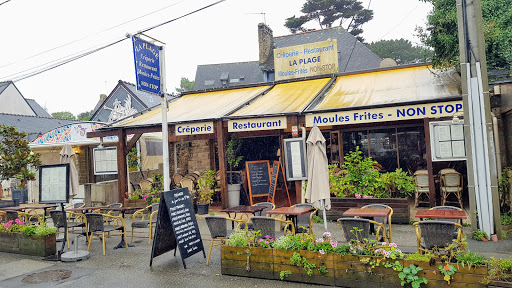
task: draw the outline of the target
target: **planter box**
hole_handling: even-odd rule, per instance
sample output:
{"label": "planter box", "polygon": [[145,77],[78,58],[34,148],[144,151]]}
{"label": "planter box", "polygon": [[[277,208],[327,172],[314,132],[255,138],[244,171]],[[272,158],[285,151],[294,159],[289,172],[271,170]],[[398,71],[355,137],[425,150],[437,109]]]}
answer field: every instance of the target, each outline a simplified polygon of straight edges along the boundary
{"label": "planter box", "polygon": [[512,288],[512,282],[499,281],[491,280],[488,287],[491,288]]}
{"label": "planter box", "polygon": [[[378,287],[391,288],[400,287],[401,281],[398,277],[398,271],[382,266],[373,267],[361,261],[365,257],[375,261],[383,257],[377,257],[350,255],[343,256],[333,253],[322,255],[318,252],[304,251],[287,251],[274,249],[221,246],[221,273],[225,275],[231,275],[270,279],[280,279],[280,271],[290,270],[292,274],[286,276],[284,280],[304,283],[346,287]],[[454,275],[449,286],[438,269],[439,263],[432,266],[426,261],[398,260],[405,268],[412,264],[425,269],[418,273],[418,277],[425,277],[428,281],[427,285],[422,283],[421,287],[450,287],[481,288],[488,286],[481,283],[488,272],[487,266],[483,266],[470,268],[455,264],[457,271]],[[307,259],[310,264],[316,264],[310,277],[303,268],[291,264],[290,259],[294,253],[298,253]],[[317,268],[324,265],[327,269],[326,275],[320,274]],[[248,263],[247,250],[250,254]],[[393,263],[397,260],[387,260]]]}
{"label": "planter box", "polygon": [[326,215],[328,220],[336,220],[339,218],[343,217],[342,213],[351,208],[359,208],[366,205],[373,204],[384,204],[390,206],[393,210],[392,223],[408,224],[410,220],[410,215],[408,202],[408,198],[383,198],[361,199],[345,197],[331,197],[331,209],[326,211]]}
{"label": "planter box", "polygon": [[140,199],[133,200],[126,199],[123,203],[123,207],[144,207],[148,206],[148,204],[146,200]]}
{"label": "planter box", "polygon": [[0,252],[4,252],[13,253],[36,256],[43,256],[43,257],[56,254],[56,234],[54,234],[43,236],[25,236],[24,233],[0,233]]}

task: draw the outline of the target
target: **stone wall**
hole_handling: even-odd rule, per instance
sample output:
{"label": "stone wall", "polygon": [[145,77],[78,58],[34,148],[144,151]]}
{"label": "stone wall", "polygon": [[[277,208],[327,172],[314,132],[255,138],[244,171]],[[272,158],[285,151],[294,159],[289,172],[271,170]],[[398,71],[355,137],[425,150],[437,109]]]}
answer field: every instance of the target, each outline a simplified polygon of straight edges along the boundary
{"label": "stone wall", "polygon": [[188,162],[188,166],[189,172],[200,171],[211,169],[210,164],[211,163],[210,158],[211,157],[210,153],[210,149],[209,140],[195,140],[197,141],[192,141],[191,154]]}

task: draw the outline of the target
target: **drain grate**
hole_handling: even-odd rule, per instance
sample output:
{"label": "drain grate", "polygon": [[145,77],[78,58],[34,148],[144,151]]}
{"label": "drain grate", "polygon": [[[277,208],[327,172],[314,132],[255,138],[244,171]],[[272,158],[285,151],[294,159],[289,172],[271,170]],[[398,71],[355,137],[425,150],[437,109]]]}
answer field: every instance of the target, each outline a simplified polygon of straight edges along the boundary
{"label": "drain grate", "polygon": [[68,270],[48,270],[50,271],[37,272],[39,273],[32,274],[24,278],[23,278],[21,282],[25,284],[37,284],[57,281],[65,279],[70,277],[72,273],[72,271]]}

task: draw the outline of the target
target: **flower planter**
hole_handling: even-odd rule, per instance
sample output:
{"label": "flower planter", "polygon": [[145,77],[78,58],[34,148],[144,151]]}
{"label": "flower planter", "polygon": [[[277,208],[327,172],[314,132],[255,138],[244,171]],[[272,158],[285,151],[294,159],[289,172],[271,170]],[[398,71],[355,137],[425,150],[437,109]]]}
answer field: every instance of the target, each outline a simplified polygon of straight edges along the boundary
{"label": "flower planter", "polygon": [[392,223],[408,224],[410,220],[410,215],[408,202],[408,198],[382,198],[360,199],[348,197],[331,197],[331,209],[325,212],[328,220],[336,220],[339,218],[343,217],[342,213],[351,208],[359,208],[366,205],[373,204],[384,204],[390,206],[393,210]]}
{"label": "flower planter", "polygon": [[491,280],[488,287],[491,288],[512,288],[512,282],[508,282],[502,281]]}
{"label": "flower planter", "polygon": [[123,203],[123,207],[146,207],[148,204],[146,200],[140,199],[133,200],[125,199]]}
{"label": "flower planter", "polygon": [[56,234],[52,234],[44,236],[27,236],[23,233],[0,233],[0,252],[4,252],[13,253],[36,256],[43,256],[43,257],[56,254]]}
{"label": "flower planter", "polygon": [[[383,257],[376,257],[352,255],[343,256],[333,253],[322,255],[318,252],[304,251],[288,251],[265,248],[254,248],[221,246],[221,274],[269,279],[280,279],[280,271],[290,270],[291,274],[285,277],[284,280],[304,283],[346,287],[378,287],[391,288],[400,287],[401,280],[397,277],[399,272],[381,265],[373,267],[361,261],[364,257],[375,261]],[[438,269],[440,264],[429,266],[428,261],[396,260],[389,259],[390,264],[397,261],[405,267],[413,264],[424,269],[418,272],[418,277],[425,277],[428,281],[427,285],[422,283],[421,287],[456,287],[473,288],[488,287],[481,283],[488,274],[488,266],[470,267],[454,264],[457,269],[449,286]],[[313,273],[310,277],[303,268],[291,264],[290,259],[294,253],[298,253],[307,259],[309,264],[315,264],[317,268],[313,269]],[[316,269],[321,266],[326,266],[327,272],[324,276]]]}

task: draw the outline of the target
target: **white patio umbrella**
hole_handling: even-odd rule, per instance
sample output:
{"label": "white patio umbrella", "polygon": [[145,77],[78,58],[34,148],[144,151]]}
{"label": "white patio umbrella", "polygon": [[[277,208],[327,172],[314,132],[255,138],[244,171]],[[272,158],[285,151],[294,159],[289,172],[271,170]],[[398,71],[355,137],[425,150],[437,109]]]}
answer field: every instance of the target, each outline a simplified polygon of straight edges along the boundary
{"label": "white patio umbrella", "polygon": [[69,197],[70,199],[74,197],[74,196],[78,194],[79,184],[78,177],[78,173],[73,160],[73,155],[74,157],[75,153],[72,148],[72,146],[68,143],[66,143],[60,152],[60,163],[69,163],[70,165],[70,186]]}
{"label": "white patio umbrella", "polygon": [[328,161],[326,153],[326,148],[325,139],[321,133],[320,129],[315,125],[312,129],[306,141],[307,147],[308,173],[308,181],[306,191],[306,198],[310,204],[311,203],[319,210],[323,210],[324,226],[326,232],[327,230],[327,223],[325,210],[330,210],[331,205],[330,196],[329,180]]}

